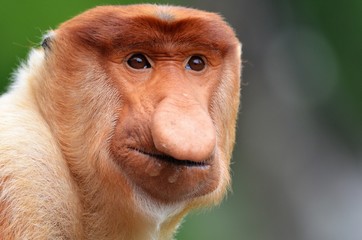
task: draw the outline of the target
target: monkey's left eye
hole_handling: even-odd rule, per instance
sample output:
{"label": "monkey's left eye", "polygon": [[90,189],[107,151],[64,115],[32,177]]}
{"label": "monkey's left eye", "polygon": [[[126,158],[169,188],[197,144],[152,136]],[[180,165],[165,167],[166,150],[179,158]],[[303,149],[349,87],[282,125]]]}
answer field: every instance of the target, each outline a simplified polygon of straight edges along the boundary
{"label": "monkey's left eye", "polygon": [[189,70],[200,71],[204,69],[205,67],[205,63],[202,57],[198,56],[195,55],[190,58],[186,66],[186,69]]}
{"label": "monkey's left eye", "polygon": [[142,54],[134,54],[127,60],[127,64],[131,67],[135,69],[142,69],[151,68],[151,66],[146,57]]}

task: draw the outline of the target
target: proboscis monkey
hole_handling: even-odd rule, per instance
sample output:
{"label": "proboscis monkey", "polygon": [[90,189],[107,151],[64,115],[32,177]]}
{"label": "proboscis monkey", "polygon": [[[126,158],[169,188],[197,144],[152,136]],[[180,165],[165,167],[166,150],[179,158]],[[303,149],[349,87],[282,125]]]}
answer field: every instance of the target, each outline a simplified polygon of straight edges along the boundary
{"label": "proboscis monkey", "polygon": [[230,182],[229,165],[235,138],[235,127],[239,103],[241,52],[240,44],[233,31],[217,14],[181,7],[149,5],[96,7],[60,25],[58,29],[49,32],[44,38],[41,48],[32,50],[26,63],[20,67],[10,88],[0,99],[0,239],[117,239],[132,240],[171,239],[181,220],[189,210],[219,203],[227,190]]}

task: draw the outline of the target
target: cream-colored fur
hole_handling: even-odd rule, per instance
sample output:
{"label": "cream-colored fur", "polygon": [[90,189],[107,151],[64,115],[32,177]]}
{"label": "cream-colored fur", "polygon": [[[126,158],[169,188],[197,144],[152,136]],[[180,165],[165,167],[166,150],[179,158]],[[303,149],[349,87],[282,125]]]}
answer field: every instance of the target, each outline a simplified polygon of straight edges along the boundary
{"label": "cream-colored fur", "polygon": [[43,50],[33,50],[30,55],[28,63],[23,65],[17,73],[10,91],[0,98],[0,220],[0,239],[51,239],[80,237],[82,225],[79,221],[81,210],[76,188],[66,163],[63,158],[56,139],[52,135],[47,124],[40,114],[30,84],[37,76],[44,60]]}

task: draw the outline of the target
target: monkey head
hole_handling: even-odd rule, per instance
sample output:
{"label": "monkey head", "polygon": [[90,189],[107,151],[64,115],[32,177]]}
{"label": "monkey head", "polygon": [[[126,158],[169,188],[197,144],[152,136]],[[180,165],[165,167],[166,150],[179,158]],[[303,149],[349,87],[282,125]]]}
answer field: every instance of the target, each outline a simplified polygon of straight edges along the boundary
{"label": "monkey head", "polygon": [[41,110],[58,139],[63,153],[75,178],[79,182],[91,184],[94,178],[101,179],[104,188],[118,189],[118,193],[130,197],[140,194],[166,204],[182,202],[213,204],[220,201],[230,182],[229,165],[235,138],[235,127],[239,103],[240,79],[240,44],[231,28],[216,14],[178,7],[147,5],[132,5],[125,7],[109,6],[92,9],[66,22],[46,37],[43,43],[46,64],[41,70],[47,81],[38,81],[41,92],[36,96]]}

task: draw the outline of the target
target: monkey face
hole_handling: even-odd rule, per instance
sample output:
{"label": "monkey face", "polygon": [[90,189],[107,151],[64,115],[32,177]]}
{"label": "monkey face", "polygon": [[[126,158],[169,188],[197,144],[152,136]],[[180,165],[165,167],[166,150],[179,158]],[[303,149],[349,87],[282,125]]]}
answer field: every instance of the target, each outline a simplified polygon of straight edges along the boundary
{"label": "monkey face", "polygon": [[[47,41],[47,47],[58,55],[54,63],[61,67],[66,74],[53,74],[64,79],[76,78],[64,91],[74,91],[63,98],[64,103],[69,97],[90,112],[97,110],[105,114],[95,114],[98,123],[88,127],[82,127],[84,136],[92,134],[99,146],[96,146],[92,156],[99,154],[99,148],[106,146],[107,157],[96,157],[97,164],[103,164],[103,169],[112,169],[113,174],[106,174],[113,177],[118,174],[123,185],[131,186],[133,192],[141,191],[160,201],[167,203],[183,201],[217,193],[216,199],[221,198],[229,181],[229,163],[234,142],[236,117],[239,103],[240,73],[240,45],[232,30],[218,15],[184,8],[147,5],[122,7],[101,7],[87,12],[61,25],[57,31],[54,40]],[[81,94],[93,84],[101,93]],[[63,103],[64,111],[72,115],[76,114]],[[97,107],[88,104],[97,100],[105,104],[97,103]],[[91,72],[95,73],[93,77],[84,78]],[[77,92],[84,97],[74,99]],[[69,142],[70,137],[64,137],[63,142]],[[68,150],[64,152],[72,153],[76,151]],[[68,120],[67,126],[73,124]]]}
{"label": "monkey face", "polygon": [[[211,65],[212,57],[216,62],[218,57],[207,54],[210,62],[206,60],[206,55],[191,55],[181,54],[180,49],[164,49],[166,45],[162,44],[155,52],[154,47],[147,49],[136,49],[135,52],[143,52],[130,56],[128,60],[124,60],[122,66],[116,65],[114,75],[120,74],[120,72],[140,76],[141,82],[128,81],[129,77],[124,78],[124,84],[119,91],[126,89],[129,91],[123,91],[123,106],[119,114],[119,119],[111,144],[114,159],[127,176],[146,192],[155,198],[167,202],[173,202],[201,196],[214,190],[220,181],[219,152],[217,145],[216,129],[210,113],[210,102],[212,89],[215,89],[218,83],[217,79],[210,77],[220,71]],[[133,64],[134,57],[140,58]],[[145,67],[135,69],[140,65]],[[197,54],[201,54],[200,48]]]}

